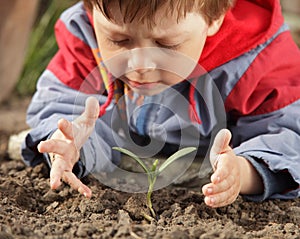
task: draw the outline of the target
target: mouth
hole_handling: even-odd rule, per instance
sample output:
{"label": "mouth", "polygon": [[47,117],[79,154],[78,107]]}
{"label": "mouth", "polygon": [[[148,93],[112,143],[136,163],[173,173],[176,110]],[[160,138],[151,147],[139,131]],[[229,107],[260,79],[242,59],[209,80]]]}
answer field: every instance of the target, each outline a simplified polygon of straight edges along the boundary
{"label": "mouth", "polygon": [[155,87],[159,85],[159,82],[140,82],[134,81],[127,79],[126,78],[126,83],[131,87],[139,89],[150,89]]}

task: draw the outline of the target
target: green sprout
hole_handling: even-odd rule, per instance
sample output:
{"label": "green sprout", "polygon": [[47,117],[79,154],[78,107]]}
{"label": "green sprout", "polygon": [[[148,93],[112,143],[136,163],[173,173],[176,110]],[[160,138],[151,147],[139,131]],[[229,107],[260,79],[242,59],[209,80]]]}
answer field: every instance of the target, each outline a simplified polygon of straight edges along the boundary
{"label": "green sprout", "polygon": [[158,168],[157,168],[159,160],[157,158],[152,164],[151,168],[147,167],[145,163],[136,155],[130,151],[126,149],[118,147],[113,147],[113,149],[119,151],[124,154],[128,155],[129,157],[133,159],[140,165],[147,175],[148,179],[148,183],[149,185],[147,195],[147,205],[150,211],[153,218],[156,218],[156,214],[154,210],[152,205],[151,196],[153,191],[154,185],[158,176],[159,175],[172,163],[176,160],[196,150],[196,148],[194,147],[190,147],[184,148],[176,152],[165,160],[163,164]]}

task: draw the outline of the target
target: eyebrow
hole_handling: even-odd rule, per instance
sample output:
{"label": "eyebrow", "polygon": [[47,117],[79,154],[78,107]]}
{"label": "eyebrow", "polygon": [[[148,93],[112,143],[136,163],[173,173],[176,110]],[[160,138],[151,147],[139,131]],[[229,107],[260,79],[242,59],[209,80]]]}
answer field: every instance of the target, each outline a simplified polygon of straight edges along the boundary
{"label": "eyebrow", "polygon": [[[175,29],[174,30],[168,31],[164,31],[162,32],[163,31],[153,34],[157,37],[156,38],[160,39],[167,38],[174,38],[178,36],[179,36]],[[185,30],[180,32],[180,36],[187,36],[191,33]]]}
{"label": "eyebrow", "polygon": [[[151,37],[156,39],[159,40],[169,39],[171,38],[173,39],[179,37],[178,32],[175,32],[175,29],[172,33],[172,31],[165,32],[167,31],[153,32],[152,31]],[[115,29],[113,29],[109,27],[105,26],[101,24],[101,26],[105,31],[107,33],[111,33],[113,36],[113,34],[118,35],[128,36],[130,35],[126,32],[121,30]],[[183,30],[185,31],[181,31],[180,37],[185,37],[189,35],[190,33],[190,32]]]}

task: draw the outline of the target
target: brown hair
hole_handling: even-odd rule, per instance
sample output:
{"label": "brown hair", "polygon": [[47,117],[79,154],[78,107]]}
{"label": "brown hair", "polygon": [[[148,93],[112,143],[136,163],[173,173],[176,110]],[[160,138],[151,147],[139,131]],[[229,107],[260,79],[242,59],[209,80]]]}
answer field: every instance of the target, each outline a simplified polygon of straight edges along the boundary
{"label": "brown hair", "polygon": [[105,17],[111,21],[114,21],[114,18],[111,7],[112,2],[117,4],[119,8],[122,13],[124,22],[131,22],[136,19],[142,22],[147,21],[153,19],[156,12],[160,8],[165,5],[168,5],[170,10],[170,14],[177,14],[177,18],[178,20],[186,15],[186,13],[194,11],[203,14],[204,17],[208,24],[210,24],[221,16],[234,5],[235,0],[84,0],[85,5],[91,12],[94,5],[103,13]]}

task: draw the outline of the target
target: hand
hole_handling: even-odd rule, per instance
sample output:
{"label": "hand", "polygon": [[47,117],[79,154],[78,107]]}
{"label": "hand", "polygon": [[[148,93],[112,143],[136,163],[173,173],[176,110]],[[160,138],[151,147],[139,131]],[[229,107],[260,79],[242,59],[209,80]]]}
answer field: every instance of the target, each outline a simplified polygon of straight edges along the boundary
{"label": "hand", "polygon": [[202,190],[205,197],[204,201],[208,206],[215,207],[220,207],[225,206],[234,202],[240,193],[242,184],[241,179],[241,168],[240,161],[245,159],[241,157],[236,156],[232,149],[229,145],[231,138],[231,134],[229,130],[222,129],[216,136],[210,153],[210,159],[213,164],[214,172],[211,177],[211,183],[203,186]]}
{"label": "hand", "polygon": [[80,116],[72,122],[62,119],[58,121],[58,128],[49,140],[43,141],[38,145],[39,152],[43,153],[47,152],[50,156],[52,165],[50,173],[50,185],[52,189],[57,189],[61,184],[61,180],[70,185],[74,189],[86,197],[90,198],[92,193],[90,188],[83,184],[72,172],[75,163],[79,160],[80,150],[94,129],[95,124],[98,117],[99,109],[99,104],[96,98],[90,96],[86,101],[85,106],[85,110],[81,116]]}

